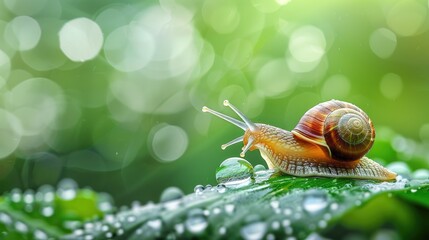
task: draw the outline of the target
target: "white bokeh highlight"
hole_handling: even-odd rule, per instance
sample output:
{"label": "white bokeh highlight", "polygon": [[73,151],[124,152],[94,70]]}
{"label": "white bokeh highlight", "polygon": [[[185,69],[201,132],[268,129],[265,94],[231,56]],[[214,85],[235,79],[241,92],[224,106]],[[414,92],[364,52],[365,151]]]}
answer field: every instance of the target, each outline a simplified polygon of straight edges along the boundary
{"label": "white bokeh highlight", "polygon": [[169,125],[165,124],[156,125],[151,132],[151,138],[149,141],[155,158],[162,162],[169,162],[174,161],[181,157],[185,152],[188,146],[188,136],[185,131],[181,128],[177,126]]}
{"label": "white bokeh highlight", "polygon": [[33,48],[37,45],[40,40],[42,31],[40,26],[38,22],[34,19],[28,16],[18,16],[9,22],[5,30],[5,38],[9,45],[15,49],[20,51],[24,51],[29,50]]}
{"label": "white bokeh highlight", "polygon": [[60,41],[60,47],[63,53],[71,60],[77,62],[83,62],[95,58],[101,50],[103,43],[103,34],[98,24],[90,19],[86,18],[77,18],[67,22],[61,29],[59,33]]}
{"label": "white bokeh highlight", "polygon": [[0,147],[1,145],[0,152],[0,159],[5,158],[16,150],[20,143],[22,130],[20,121],[17,117],[8,111],[4,109],[0,109]]}
{"label": "white bokeh highlight", "polygon": [[387,98],[387,99],[394,100],[398,98],[401,95],[403,87],[403,82],[402,78],[398,75],[393,73],[389,73],[385,75],[381,78],[380,85],[380,90],[383,96]]}
{"label": "white bokeh highlight", "polygon": [[394,52],[396,48],[397,44],[397,38],[395,34],[395,33],[388,29],[384,28],[379,28],[372,33],[369,41],[370,47],[374,54],[383,59],[385,59],[391,56]]}

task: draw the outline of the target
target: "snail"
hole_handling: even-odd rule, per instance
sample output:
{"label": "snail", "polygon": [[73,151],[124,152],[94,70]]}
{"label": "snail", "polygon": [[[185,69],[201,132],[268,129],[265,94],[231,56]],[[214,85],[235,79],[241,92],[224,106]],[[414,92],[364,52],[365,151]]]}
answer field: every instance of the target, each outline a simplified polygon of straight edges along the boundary
{"label": "snail", "polygon": [[245,131],[244,135],[220,146],[224,149],[236,143],[243,142],[244,146],[239,156],[244,157],[247,151],[258,149],[270,169],[274,169],[290,175],[299,176],[313,176],[347,178],[382,180],[392,180],[396,178],[396,173],[392,172],[365,156],[374,143],[375,131],[372,123],[367,114],[353,104],[337,100],[332,100],[318,104],[306,112],[293,130],[289,131],[265,124],[252,122],[246,116],[226,99],[223,104],[233,110],[243,121],[240,121],[204,106],[202,112],[208,112],[237,126]]}

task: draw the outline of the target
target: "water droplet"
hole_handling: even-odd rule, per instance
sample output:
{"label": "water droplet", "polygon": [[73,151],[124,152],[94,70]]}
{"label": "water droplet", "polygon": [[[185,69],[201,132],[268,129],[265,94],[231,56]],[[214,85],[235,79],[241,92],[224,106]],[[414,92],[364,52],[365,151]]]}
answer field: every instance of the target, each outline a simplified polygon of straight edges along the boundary
{"label": "water droplet", "polygon": [[318,222],[318,226],[321,228],[326,228],[327,226],[327,221],[323,220],[321,220]]}
{"label": "water droplet", "polygon": [[266,233],[267,227],[265,222],[261,222],[257,221],[259,222],[253,222],[248,224],[241,228],[240,233],[242,237],[246,240],[255,240],[262,239]]}
{"label": "water droplet", "polygon": [[223,193],[226,192],[226,186],[223,184],[218,184],[216,187],[216,188],[219,193]]}
{"label": "water droplet", "polygon": [[216,179],[218,183],[221,183],[228,187],[238,188],[239,187],[245,186],[251,183],[253,175],[254,174],[252,165],[246,160],[241,158],[233,157],[235,158],[229,158],[222,162],[220,166],[216,169]]}
{"label": "water droplet", "polygon": [[266,239],[269,240],[275,240],[276,238],[274,234],[270,233],[271,234],[267,234]]}
{"label": "water droplet", "polygon": [[84,239],[87,240],[92,240],[95,238],[91,235],[85,235]]}
{"label": "water droplet", "polygon": [[284,211],[284,215],[289,216],[292,214],[292,210],[289,208],[285,208]]}
{"label": "water droplet", "polygon": [[23,199],[26,204],[32,204],[34,201],[34,191],[30,189],[29,189],[25,191],[23,195]]}
{"label": "water droplet", "polygon": [[28,227],[25,223],[18,221],[16,222],[15,223],[15,229],[19,232],[23,233],[27,233],[28,231]]}
{"label": "water droplet", "polygon": [[274,200],[270,202],[271,207],[274,209],[278,209],[280,204],[279,201],[275,200]]}
{"label": "water droplet", "polygon": [[37,228],[34,232],[34,239],[37,240],[43,240],[48,239],[48,235],[44,232],[38,229]]}
{"label": "water droplet", "polygon": [[215,209],[214,207],[212,211],[213,215],[221,214],[219,213],[221,213],[221,209],[217,207]]}
{"label": "water droplet", "polygon": [[204,186],[200,185],[196,185],[194,189],[194,191],[197,195],[202,194],[202,193],[204,190]]}
{"label": "water droplet", "polygon": [[136,217],[133,215],[131,215],[127,217],[127,221],[130,223],[135,222],[136,221]]}
{"label": "water droplet", "polygon": [[409,176],[411,172],[410,168],[409,167],[406,163],[402,162],[393,162],[389,164],[385,167],[387,168],[391,171],[392,171],[403,176]]}
{"label": "water droplet", "polygon": [[5,225],[10,225],[12,222],[12,218],[7,214],[3,212],[0,212],[0,222],[4,224]]}
{"label": "water droplet", "polygon": [[291,222],[289,219],[284,219],[282,222],[283,227],[287,227],[290,226]]}
{"label": "water droplet", "polygon": [[109,213],[113,212],[114,208],[113,199],[110,194],[106,193],[99,193],[98,195],[98,199],[97,203],[99,210],[100,210],[104,213]]}
{"label": "water droplet", "polygon": [[273,221],[271,224],[271,228],[274,230],[276,230],[280,229],[280,222],[278,221]]}
{"label": "water droplet", "polygon": [[412,189],[410,190],[412,194],[413,193],[417,192],[417,189]]}
{"label": "water droplet", "polygon": [[183,197],[184,195],[183,191],[180,189],[176,187],[169,187],[165,189],[161,195],[160,200],[161,203],[169,202],[170,201],[177,200]]}
{"label": "water droplet", "polygon": [[205,216],[203,211],[200,209],[192,209],[188,214],[188,216],[185,222],[185,226],[187,230],[188,231],[193,234],[200,234],[204,232],[208,225],[208,223]]}
{"label": "water droplet", "polygon": [[54,212],[54,208],[52,206],[48,205],[44,206],[42,206],[40,210],[42,215],[45,217],[49,217],[53,216]]}
{"label": "water droplet", "polygon": [[425,180],[427,180],[429,177],[429,170],[425,169],[419,169],[415,171],[414,170],[413,175],[412,173],[414,179]]}
{"label": "water droplet", "polygon": [[162,223],[161,219],[155,218],[157,219],[154,219],[147,221],[141,229],[142,229],[142,239],[148,239],[159,238],[161,234],[162,227]]}
{"label": "water droplet", "polygon": [[12,202],[17,203],[21,201],[22,197],[21,190],[19,189],[13,189],[11,192],[10,196],[12,201]]}
{"label": "water droplet", "polygon": [[232,214],[234,212],[235,206],[236,205],[230,204],[226,204],[225,206],[225,210],[228,214]]}
{"label": "water droplet", "polygon": [[73,231],[73,235],[76,236],[82,236],[84,232],[82,229],[77,229]]}
{"label": "water droplet", "polygon": [[113,237],[113,233],[112,232],[108,232],[105,234],[106,238],[111,239]]}
{"label": "water droplet", "polygon": [[328,205],[328,198],[326,192],[319,190],[313,189],[308,191],[304,194],[304,198],[302,204],[303,209],[307,212],[311,214],[317,214],[324,210]]}
{"label": "water droplet", "polygon": [[59,182],[57,192],[60,198],[61,198],[64,200],[71,200],[75,198],[77,191],[77,184],[74,180],[70,179],[64,179]]}
{"label": "water droplet", "polygon": [[267,170],[266,169],[265,166],[264,166],[260,164],[257,165],[253,168],[254,172],[263,171]]}
{"label": "water droplet", "polygon": [[176,232],[178,235],[182,235],[184,233],[185,229],[184,225],[185,224],[179,223],[175,225],[174,228]]}
{"label": "water droplet", "polygon": [[48,185],[42,185],[38,190],[36,194],[36,199],[37,201],[46,202],[53,202],[55,197],[54,189],[52,186]]}

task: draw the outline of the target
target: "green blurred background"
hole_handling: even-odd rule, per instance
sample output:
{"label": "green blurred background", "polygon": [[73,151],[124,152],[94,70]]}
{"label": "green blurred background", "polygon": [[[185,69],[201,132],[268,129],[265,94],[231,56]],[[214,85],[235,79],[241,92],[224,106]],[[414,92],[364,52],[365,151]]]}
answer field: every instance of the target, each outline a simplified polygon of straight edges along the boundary
{"label": "green blurred background", "polygon": [[[320,102],[335,98],[351,102],[362,108],[372,118],[378,134],[375,147],[370,156],[383,163],[403,160],[411,162],[411,167],[427,167],[429,156],[429,107],[429,28],[428,1],[401,1],[379,0],[374,1],[222,0],[193,1],[177,0],[144,1],[80,0],[0,0],[0,189],[3,193],[14,187],[36,188],[43,184],[55,184],[63,178],[73,178],[82,186],[89,186],[98,191],[111,193],[118,204],[128,204],[133,201],[158,201],[161,191],[169,186],[176,186],[189,194],[197,184],[215,184],[215,169],[224,159],[239,155],[239,145],[222,151],[220,145],[242,134],[242,130],[200,111],[204,104],[234,117],[233,113],[221,105],[222,101],[227,98],[253,120],[289,129],[293,128],[305,111]],[[264,162],[256,151],[245,156],[254,165]],[[392,148],[401,154],[391,154]],[[419,159],[413,166],[412,159]]]}

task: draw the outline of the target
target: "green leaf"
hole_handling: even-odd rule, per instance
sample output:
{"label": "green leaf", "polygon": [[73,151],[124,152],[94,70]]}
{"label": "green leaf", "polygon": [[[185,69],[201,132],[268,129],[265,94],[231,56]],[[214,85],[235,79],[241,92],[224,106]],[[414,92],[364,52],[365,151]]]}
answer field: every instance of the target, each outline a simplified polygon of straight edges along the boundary
{"label": "green leaf", "polygon": [[[89,235],[98,239],[109,237],[121,239],[142,239],[165,238],[229,239],[233,238],[256,239],[263,239],[272,237],[281,238],[291,236],[299,238],[305,238],[311,234],[324,232],[350,211],[357,209],[381,195],[388,193],[401,196],[414,195],[411,200],[417,202],[422,201],[429,190],[429,180],[422,180],[412,186],[407,179],[400,179],[394,182],[382,182],[367,180],[339,179],[329,178],[302,178],[287,176],[272,176],[268,179],[272,171],[260,171],[255,174],[254,182],[249,182],[247,186],[243,186],[243,181],[236,185],[219,186],[198,187],[195,193],[187,195],[182,198],[157,204],[150,204],[143,206],[135,206],[131,209],[121,211],[116,215],[99,222],[93,222],[89,230],[82,229],[79,235],[69,235],[65,239],[73,239]],[[417,192],[411,191],[418,188]]]}

